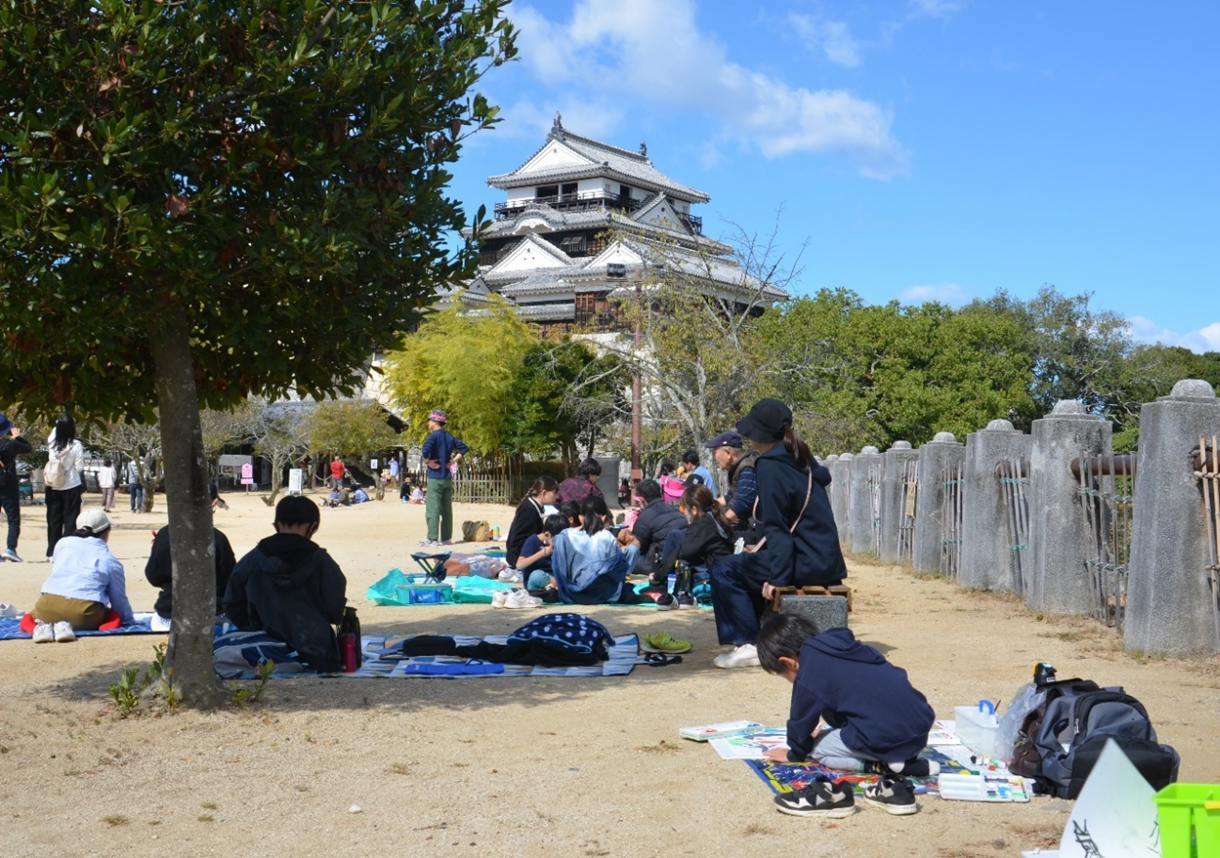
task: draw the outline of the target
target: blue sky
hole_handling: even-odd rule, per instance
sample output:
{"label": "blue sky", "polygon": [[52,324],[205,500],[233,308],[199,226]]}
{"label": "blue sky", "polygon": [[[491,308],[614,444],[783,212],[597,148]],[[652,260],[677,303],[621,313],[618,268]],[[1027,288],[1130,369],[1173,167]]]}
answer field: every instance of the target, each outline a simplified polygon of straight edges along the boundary
{"label": "blue sky", "polygon": [[1220,2],[925,0],[742,2],[735,0],[515,0],[508,15],[521,29],[519,60],[491,72],[479,88],[503,110],[503,124],[468,141],[452,189],[470,211],[503,198],[484,178],[516,168],[542,144],[556,110],[573,132],[635,150],[643,140],[657,169],[710,195],[712,202],[696,207],[708,236],[727,237],[735,224],[766,237],[780,212],[779,243],[789,262],[800,254],[801,274],[789,289],[799,295],[844,286],[871,303],[939,301],[955,305],[1002,290],[1027,299],[1046,283],[1066,294],[1093,292],[1095,305],[1127,316],[1136,340],[1220,351],[1220,276]]}

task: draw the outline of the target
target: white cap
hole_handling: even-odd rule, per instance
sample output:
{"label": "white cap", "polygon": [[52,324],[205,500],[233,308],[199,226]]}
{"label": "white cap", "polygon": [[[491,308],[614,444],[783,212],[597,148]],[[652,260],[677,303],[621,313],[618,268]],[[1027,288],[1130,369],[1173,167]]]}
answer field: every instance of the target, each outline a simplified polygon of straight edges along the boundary
{"label": "white cap", "polygon": [[99,534],[105,531],[111,527],[111,522],[102,510],[98,509],[89,509],[80,513],[77,518],[77,528],[87,528],[95,534]]}

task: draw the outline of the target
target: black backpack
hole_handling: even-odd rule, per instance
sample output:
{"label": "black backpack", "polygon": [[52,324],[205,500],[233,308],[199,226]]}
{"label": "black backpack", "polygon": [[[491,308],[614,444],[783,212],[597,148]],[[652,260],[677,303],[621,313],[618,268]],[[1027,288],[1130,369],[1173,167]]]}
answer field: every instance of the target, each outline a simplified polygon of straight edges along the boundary
{"label": "black backpack", "polygon": [[[1180,759],[1173,747],[1159,744],[1143,703],[1118,687],[1100,688],[1090,681],[1071,680],[1048,688],[1047,701],[1030,715],[1028,735],[1019,738],[1013,771],[1035,778],[1035,792],[1071,799],[1076,799],[1108,739],[1114,741],[1151,786],[1158,790],[1177,780]],[[1032,771],[1031,758],[1037,756],[1036,771]]]}

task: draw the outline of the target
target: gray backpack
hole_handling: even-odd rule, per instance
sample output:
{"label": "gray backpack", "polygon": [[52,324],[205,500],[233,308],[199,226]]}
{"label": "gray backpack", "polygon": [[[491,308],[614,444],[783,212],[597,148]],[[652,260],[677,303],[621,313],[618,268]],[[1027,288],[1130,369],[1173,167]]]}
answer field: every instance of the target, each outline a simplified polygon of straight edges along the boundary
{"label": "gray backpack", "polygon": [[1069,690],[1048,700],[1034,742],[1041,756],[1040,770],[1036,778],[1036,790],[1063,798],[1076,799],[1107,741],[1114,740],[1151,786],[1158,790],[1177,780],[1180,758],[1172,747],[1160,744],[1143,705],[1120,688],[1104,688],[1077,694]]}

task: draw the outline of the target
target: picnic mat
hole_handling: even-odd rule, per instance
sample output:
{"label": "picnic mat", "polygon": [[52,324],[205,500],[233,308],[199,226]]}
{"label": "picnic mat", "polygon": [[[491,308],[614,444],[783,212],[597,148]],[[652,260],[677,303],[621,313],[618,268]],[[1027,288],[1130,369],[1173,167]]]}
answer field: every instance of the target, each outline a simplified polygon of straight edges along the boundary
{"label": "picnic mat", "polygon": [[[271,674],[273,678],[316,677],[321,676],[341,678],[400,678],[423,677],[464,678],[475,676],[517,677],[530,676],[592,677],[605,676],[624,676],[631,673],[638,659],[638,635],[616,636],[614,645],[608,649],[609,660],[593,666],[549,667],[492,663],[453,656],[419,656],[407,658],[402,655],[401,645],[406,636],[362,636],[363,664],[356,672],[323,674],[301,672],[297,664],[284,664],[285,672],[277,670]],[[502,645],[508,643],[508,635],[496,635],[483,637],[454,635],[453,639],[458,646],[477,645],[482,641]],[[253,679],[257,677],[257,670],[252,667],[239,673],[218,671],[225,679]],[[240,648],[260,643],[252,639],[233,641],[230,646]],[[274,645],[285,647],[282,643],[265,638]]]}
{"label": "picnic mat", "polygon": [[[90,631],[78,630],[74,632],[77,637],[107,635],[151,634],[167,634],[167,632],[157,632],[152,629],[150,623],[152,612],[142,613],[137,612],[133,614],[135,622],[131,625],[121,626],[115,629],[100,631]],[[0,640],[30,639],[33,634],[20,631],[20,618],[2,618],[0,622]]]}
{"label": "picnic mat", "polygon": [[[879,776],[874,774],[846,773],[831,770],[817,763],[778,763],[763,759],[750,759],[744,761],[775,794],[785,794],[804,787],[820,776],[829,778],[836,783],[849,782],[857,795],[862,795],[864,787],[879,780]],[[938,762],[945,773],[959,773],[969,771],[966,767],[934,748],[926,748],[919,756],[923,759]],[[935,793],[936,778],[911,778],[917,794]]]}

